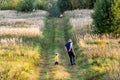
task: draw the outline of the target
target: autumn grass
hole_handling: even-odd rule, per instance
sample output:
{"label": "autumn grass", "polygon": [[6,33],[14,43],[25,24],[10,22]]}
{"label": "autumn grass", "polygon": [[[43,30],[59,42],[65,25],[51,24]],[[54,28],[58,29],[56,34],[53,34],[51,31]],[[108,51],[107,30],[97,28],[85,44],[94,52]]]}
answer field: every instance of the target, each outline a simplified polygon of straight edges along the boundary
{"label": "autumn grass", "polygon": [[0,28],[0,36],[34,36],[32,37],[36,36],[40,36],[42,33],[39,28]]}
{"label": "autumn grass", "polygon": [[[41,44],[42,46],[41,37],[42,33],[41,30],[44,26],[44,20],[45,16],[41,16],[40,15],[42,14],[44,15],[44,12],[42,12],[39,14],[39,12],[33,13],[17,13],[13,11],[4,11],[0,11],[0,15],[2,16],[0,19],[0,80],[38,80],[40,75],[39,71],[41,71],[41,64],[43,60],[42,61],[41,54]],[[35,14],[37,17],[38,15],[40,16],[36,18],[35,19]],[[11,14],[9,15],[5,15],[8,13],[7,12]],[[34,14],[34,18],[33,20],[33,16]],[[42,17],[42,19],[40,18]],[[3,18],[5,19],[2,19]]]}
{"label": "autumn grass", "polygon": [[102,39],[99,35],[95,36],[93,34],[89,34],[89,37],[87,33],[87,35],[78,34],[77,32],[77,38],[76,36],[77,43],[81,50],[82,50],[82,54],[79,54],[79,55],[84,58],[78,58],[78,62],[80,66],[81,64],[80,69],[79,76],[83,78],[85,80],[91,80],[95,79],[100,80],[108,79],[111,80],[115,79],[119,79],[119,69],[113,67],[118,67],[120,65],[119,61],[120,55],[119,56],[120,51],[119,40],[120,40],[119,38],[117,39],[110,39],[106,37],[102,37]]}
{"label": "autumn grass", "polygon": [[[78,79],[81,80],[118,80],[120,79],[119,75],[120,71],[118,67],[120,66],[120,54],[119,56],[120,50],[120,46],[119,44],[120,38],[115,38],[105,34],[106,35],[101,35],[93,34],[93,30],[91,26],[90,24],[89,26],[89,20],[86,20],[86,22],[81,22],[84,21],[80,18],[78,23],[73,20],[74,19],[78,19],[78,18],[74,16],[76,16],[82,13],[82,12],[73,14],[74,10],[73,12],[67,13],[69,17],[69,14],[72,15],[68,18],[70,18],[70,23],[72,27],[73,33],[73,38],[76,39],[76,42],[80,50],[76,51],[77,55],[77,62],[79,66],[78,75]],[[88,19],[88,18],[85,14],[83,14],[84,18]],[[88,16],[90,16],[89,14]],[[84,13],[84,10],[83,12]]]}
{"label": "autumn grass", "polygon": [[39,48],[34,48],[26,46],[14,46],[10,45],[12,46],[0,46],[0,75],[1,73],[0,78],[2,80],[34,80],[32,79],[37,80],[39,76],[39,70],[38,66],[40,62],[39,63],[40,59],[40,55],[38,49]]}
{"label": "autumn grass", "polygon": [[[40,76],[40,80],[70,80],[71,76],[72,75],[68,72],[66,67],[65,67],[67,63],[64,61],[66,60],[64,56],[64,51],[63,45],[64,41],[64,33],[63,26],[61,26],[62,24],[62,19],[56,18],[51,18],[51,17],[48,19],[46,19],[46,25],[43,29],[43,36],[42,41],[43,39],[42,53],[43,61],[45,62],[41,63],[44,65],[42,65],[43,69],[40,71],[41,75]],[[54,65],[54,63],[55,53],[59,53],[60,54],[59,59],[60,60],[59,65]],[[63,58],[64,57],[64,60]]]}

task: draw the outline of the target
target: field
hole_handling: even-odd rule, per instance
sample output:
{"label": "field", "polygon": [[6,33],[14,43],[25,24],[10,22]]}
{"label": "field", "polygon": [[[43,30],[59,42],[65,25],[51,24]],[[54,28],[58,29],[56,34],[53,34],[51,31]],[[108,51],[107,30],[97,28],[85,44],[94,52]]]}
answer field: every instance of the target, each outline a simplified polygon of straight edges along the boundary
{"label": "field", "polygon": [[[3,16],[1,17],[0,18],[0,80],[38,80],[39,78],[40,73],[38,72],[42,69],[39,66],[42,61],[41,56],[41,52],[40,47],[38,42],[33,39],[38,39],[39,42],[39,38],[42,34],[42,28],[44,27],[44,23],[45,17],[46,17],[48,13],[45,11],[38,11],[31,13],[17,13],[16,11],[12,11],[6,10],[8,11],[0,11],[0,16]],[[10,12],[10,15],[6,15],[9,14]]]}
{"label": "field", "polygon": [[76,43],[78,46],[81,52],[79,52],[79,50],[76,52],[77,56],[77,62],[79,66],[79,70],[78,72],[80,80],[119,80],[120,78],[119,74],[120,72],[119,68],[120,64],[119,62],[120,60],[120,38],[117,38],[117,39],[108,34],[104,35],[100,36],[102,35],[93,34],[92,21],[91,15],[93,11],[91,10],[83,10],[79,11],[75,10],[76,11],[69,11],[65,13],[65,15],[70,17],[70,21],[69,22],[72,27],[73,33],[73,37],[76,41]]}
{"label": "field", "polygon": [[[61,18],[51,17],[48,16],[48,12],[40,10],[35,11],[31,13],[27,13],[17,12],[13,10],[7,10],[3,11],[0,11],[0,65],[0,80],[119,80],[120,78],[120,68],[119,70],[120,62],[120,38],[115,38],[110,35],[106,34],[101,36],[102,35],[93,34],[92,20],[91,15],[93,12],[93,10],[84,10],[66,11]],[[73,47],[75,51],[76,57],[76,65],[72,66],[70,66],[69,62],[69,58],[67,53],[64,48],[64,44],[70,37],[73,41]],[[55,53],[59,53],[60,55],[60,62],[58,66],[54,66],[54,61]]]}

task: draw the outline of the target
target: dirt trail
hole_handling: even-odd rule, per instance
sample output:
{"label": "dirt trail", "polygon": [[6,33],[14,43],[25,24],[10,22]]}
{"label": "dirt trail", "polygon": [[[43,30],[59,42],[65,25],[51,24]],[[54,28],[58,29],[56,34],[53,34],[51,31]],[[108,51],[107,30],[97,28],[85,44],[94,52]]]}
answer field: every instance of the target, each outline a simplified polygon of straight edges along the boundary
{"label": "dirt trail", "polygon": [[[46,21],[46,25],[44,31],[43,29],[43,34],[44,38],[43,39],[44,43],[41,45],[45,45],[47,46],[43,47],[42,52],[42,56],[43,60],[41,64],[42,68],[40,74],[40,79],[38,80],[78,80],[77,77],[77,67],[76,65],[72,67],[72,66],[69,65],[69,59],[67,54],[64,49],[65,40],[64,37],[64,24],[63,26],[64,20],[61,18],[50,18]],[[54,65],[54,60],[55,54],[57,51],[60,55],[60,64],[57,66]]]}

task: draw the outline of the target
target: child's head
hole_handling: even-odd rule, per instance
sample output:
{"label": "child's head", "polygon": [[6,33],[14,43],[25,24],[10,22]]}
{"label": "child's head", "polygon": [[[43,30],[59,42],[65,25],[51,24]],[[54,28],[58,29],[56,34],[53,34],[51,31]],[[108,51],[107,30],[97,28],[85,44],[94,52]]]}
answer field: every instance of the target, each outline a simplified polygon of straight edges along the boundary
{"label": "child's head", "polygon": [[56,56],[59,56],[59,53],[55,53]]}

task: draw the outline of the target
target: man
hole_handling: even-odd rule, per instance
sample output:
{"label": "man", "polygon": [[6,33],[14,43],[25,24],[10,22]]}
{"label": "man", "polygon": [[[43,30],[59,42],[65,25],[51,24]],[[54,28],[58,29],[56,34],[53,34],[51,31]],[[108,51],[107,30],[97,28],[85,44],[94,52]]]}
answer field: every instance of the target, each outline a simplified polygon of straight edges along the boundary
{"label": "man", "polygon": [[70,38],[66,44],[65,43],[65,48],[68,53],[70,59],[70,63],[71,65],[75,65],[75,54],[73,48],[73,44],[71,39]]}

